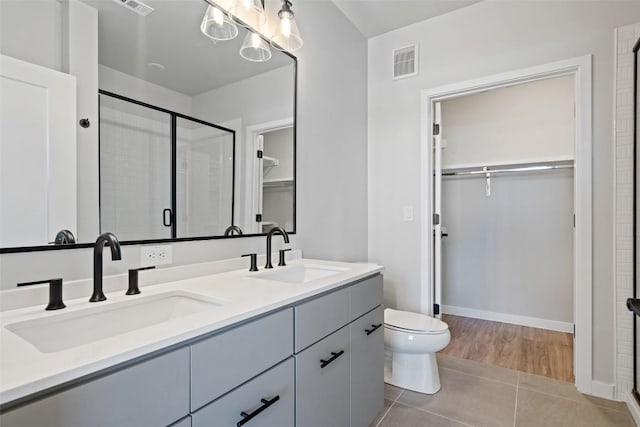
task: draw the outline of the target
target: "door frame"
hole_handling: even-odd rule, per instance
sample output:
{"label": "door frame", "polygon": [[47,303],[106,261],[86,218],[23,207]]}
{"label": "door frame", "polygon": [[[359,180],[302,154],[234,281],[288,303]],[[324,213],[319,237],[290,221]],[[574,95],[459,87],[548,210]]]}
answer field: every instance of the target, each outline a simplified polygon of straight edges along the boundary
{"label": "door frame", "polygon": [[[245,224],[256,225],[255,218],[256,209],[260,208],[258,200],[258,192],[262,191],[261,184],[259,184],[256,174],[260,168],[260,164],[257,158],[254,154],[258,148],[258,136],[262,134],[287,128],[294,127],[294,117],[286,117],[286,118],[253,125],[246,127],[246,147],[248,147],[247,153],[245,157],[245,171],[246,183],[251,183],[250,190],[245,193]],[[252,233],[261,234],[262,230],[251,227],[246,228],[252,228]],[[294,139],[294,157],[295,155],[295,137]],[[295,194],[294,196],[294,205],[295,203]]]}
{"label": "door frame", "polygon": [[573,287],[575,332],[574,349],[574,365],[575,385],[581,393],[592,394],[592,371],[593,359],[592,336],[592,302],[593,296],[592,279],[592,218],[593,214],[592,199],[592,55],[583,56],[493,75],[423,90],[421,96],[421,210],[421,275],[422,313],[432,314],[434,285],[432,272],[433,248],[432,218],[434,213],[431,198],[434,181],[432,162],[433,158],[432,111],[435,102],[485,91],[565,75],[573,75],[575,84],[575,125],[574,206],[575,216],[574,239],[574,280]]}

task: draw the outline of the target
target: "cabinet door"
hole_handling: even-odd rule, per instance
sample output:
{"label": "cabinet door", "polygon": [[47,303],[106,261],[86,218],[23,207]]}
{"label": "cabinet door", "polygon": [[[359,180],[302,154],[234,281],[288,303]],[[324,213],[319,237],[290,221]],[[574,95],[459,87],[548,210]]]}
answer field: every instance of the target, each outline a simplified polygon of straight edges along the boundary
{"label": "cabinet door", "polygon": [[296,356],[296,425],[303,427],[345,427],[349,425],[349,327],[346,326],[310,347]]}
{"label": "cabinet door", "polygon": [[289,359],[215,401],[193,414],[193,427],[236,426],[239,422],[248,427],[254,426],[267,427],[294,427],[294,358]]}
{"label": "cabinet door", "polygon": [[1,427],[45,426],[50,427],[118,427],[145,427],[166,426],[184,417],[189,411],[189,348],[182,348],[172,352],[129,367],[103,377],[69,389],[5,413],[0,418]]}
{"label": "cabinet door", "polygon": [[351,383],[350,392],[351,400],[350,427],[367,427],[376,416],[383,409],[384,401],[384,347],[383,306],[378,307],[350,324],[351,349],[350,356],[350,367]]}

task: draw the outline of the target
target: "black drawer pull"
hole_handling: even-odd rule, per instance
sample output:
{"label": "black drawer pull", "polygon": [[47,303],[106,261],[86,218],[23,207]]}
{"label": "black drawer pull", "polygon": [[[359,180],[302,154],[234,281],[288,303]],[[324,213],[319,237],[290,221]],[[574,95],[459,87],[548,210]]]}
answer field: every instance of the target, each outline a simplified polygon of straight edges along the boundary
{"label": "black drawer pull", "polygon": [[276,396],[269,400],[263,398],[259,401],[264,404],[250,413],[243,411],[242,410],[241,415],[243,419],[237,422],[237,427],[241,427],[252,419],[272,405],[280,399],[280,395],[276,395]]}
{"label": "black drawer pull", "polygon": [[331,352],[332,357],[330,359],[326,360],[320,360],[321,364],[321,368],[323,368],[325,367],[342,355],[344,354],[344,350],[342,350],[338,352]]}
{"label": "black drawer pull", "polygon": [[371,325],[372,329],[366,329],[364,330],[367,336],[371,334],[382,326],[382,323],[376,325],[374,324]]}

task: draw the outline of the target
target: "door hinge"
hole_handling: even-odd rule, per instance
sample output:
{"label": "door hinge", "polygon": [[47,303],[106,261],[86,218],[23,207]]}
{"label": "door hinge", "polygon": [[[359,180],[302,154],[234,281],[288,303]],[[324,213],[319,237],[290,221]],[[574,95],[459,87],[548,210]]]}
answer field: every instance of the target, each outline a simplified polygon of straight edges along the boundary
{"label": "door hinge", "polygon": [[573,228],[577,227],[576,226],[576,216],[574,213],[573,218]]}
{"label": "door hinge", "polygon": [[263,221],[262,214],[256,214],[256,222],[261,222]]}
{"label": "door hinge", "polygon": [[574,323],[573,328],[573,335],[575,338],[576,331],[576,327]]}
{"label": "door hinge", "polygon": [[440,313],[440,305],[438,304],[434,304],[433,309],[434,315],[439,315]]}
{"label": "door hinge", "polygon": [[439,225],[440,223],[440,215],[436,213],[434,213],[433,216],[433,225]]}
{"label": "door hinge", "polygon": [[263,158],[263,151],[261,150],[257,150],[257,158],[261,158],[259,159]]}
{"label": "door hinge", "polygon": [[433,126],[433,135],[436,136],[440,134],[440,125],[436,123],[434,123]]}

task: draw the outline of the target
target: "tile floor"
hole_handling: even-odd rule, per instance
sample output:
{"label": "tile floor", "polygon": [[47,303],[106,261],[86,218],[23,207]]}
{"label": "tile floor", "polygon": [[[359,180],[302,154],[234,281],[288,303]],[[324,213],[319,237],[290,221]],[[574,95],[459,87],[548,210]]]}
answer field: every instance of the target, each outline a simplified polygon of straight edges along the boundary
{"label": "tile floor", "polygon": [[624,403],[587,396],[577,392],[573,384],[517,371],[444,355],[438,355],[442,389],[436,395],[425,395],[385,385],[385,407],[370,427],[444,427],[477,426],[560,427],[571,426],[582,427],[635,426]]}

